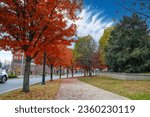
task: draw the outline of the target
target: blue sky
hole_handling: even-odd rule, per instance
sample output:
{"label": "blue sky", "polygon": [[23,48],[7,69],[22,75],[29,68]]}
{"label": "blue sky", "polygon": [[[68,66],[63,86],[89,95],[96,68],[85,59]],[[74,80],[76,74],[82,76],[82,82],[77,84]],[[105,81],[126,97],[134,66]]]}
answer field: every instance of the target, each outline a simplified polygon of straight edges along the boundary
{"label": "blue sky", "polygon": [[116,15],[115,12],[118,8],[116,4],[115,5],[116,0],[86,0],[84,1],[85,5],[84,3],[85,6],[89,6],[89,5],[93,7],[94,8],[100,9],[98,10],[101,11],[99,10],[104,11],[105,15],[111,18],[115,16]]}
{"label": "blue sky", "polygon": [[108,16],[110,18],[120,19],[123,15],[129,15],[130,13],[130,12],[121,7],[118,3],[124,3],[121,1],[125,1],[126,4],[131,5],[131,1],[133,0],[84,0],[84,6],[92,6],[92,8],[97,8],[99,11],[103,11],[105,16]]}

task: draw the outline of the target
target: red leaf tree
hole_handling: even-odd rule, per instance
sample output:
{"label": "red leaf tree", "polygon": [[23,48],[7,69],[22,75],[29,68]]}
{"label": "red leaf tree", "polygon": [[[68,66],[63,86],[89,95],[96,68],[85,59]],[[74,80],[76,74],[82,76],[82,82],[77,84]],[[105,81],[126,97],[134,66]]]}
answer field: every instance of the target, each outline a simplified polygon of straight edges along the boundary
{"label": "red leaf tree", "polygon": [[70,21],[74,21],[78,19],[76,15],[77,13],[76,11],[80,9],[81,7],[82,0],[0,0],[0,49],[9,50],[13,52],[20,50],[25,53],[25,68],[23,84],[23,91],[26,92],[30,92],[29,87],[30,65],[31,61],[41,50],[44,51],[46,46],[47,45],[53,43],[53,44],[58,43],[68,43],[69,39],[68,38],[73,36],[74,35],[76,30],[76,26],[73,24],[67,22]]}
{"label": "red leaf tree", "polygon": [[[53,67],[60,68],[60,79],[61,77],[61,70],[62,66],[64,68],[69,68],[72,64],[73,57],[72,50],[67,47],[67,45],[57,44],[53,45],[55,44],[51,45],[49,45],[45,48],[47,48],[46,51],[47,56],[46,57],[46,64],[51,70],[51,80],[52,82],[53,73],[52,75],[53,71]],[[43,61],[43,52],[41,51],[35,58],[34,60],[36,64],[37,64],[41,65]],[[56,51],[53,51],[54,50]]]}

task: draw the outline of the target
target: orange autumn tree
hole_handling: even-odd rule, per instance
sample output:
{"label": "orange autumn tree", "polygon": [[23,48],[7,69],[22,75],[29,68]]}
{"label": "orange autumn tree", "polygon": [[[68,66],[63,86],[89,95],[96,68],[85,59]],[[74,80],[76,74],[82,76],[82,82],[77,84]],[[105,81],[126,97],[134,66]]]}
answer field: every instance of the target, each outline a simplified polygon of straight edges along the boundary
{"label": "orange autumn tree", "polygon": [[59,67],[60,75],[59,73],[61,79],[61,77],[62,67],[67,69],[67,78],[68,76],[68,68],[70,68],[72,64],[72,56],[73,58],[72,54],[73,56],[71,49],[67,47],[62,47],[63,54],[61,55],[59,59],[57,59],[56,63],[58,63],[54,66]]}
{"label": "orange autumn tree", "polygon": [[[50,68],[51,72],[50,78],[51,76],[51,82],[53,79],[53,67],[62,68],[60,67],[68,68],[66,67],[70,66],[72,59],[72,53],[69,52],[71,52],[69,48],[65,45],[59,44],[55,45],[49,45],[45,48],[47,48],[46,55],[47,53],[46,60],[46,65]],[[37,64],[41,65],[43,61],[43,52],[41,51],[35,59],[34,59],[36,64]],[[54,47],[56,51],[53,51],[53,49]],[[60,68],[60,72],[61,74],[61,70]],[[61,76],[60,77],[61,79]]]}
{"label": "orange autumn tree", "polygon": [[[65,66],[67,69],[67,79],[68,77],[68,73],[70,68],[72,75],[72,79],[74,75],[74,73],[75,63],[73,57],[73,50],[71,48],[67,48],[66,51],[67,54],[65,55],[66,57],[66,62]],[[68,61],[68,62],[67,63],[67,61]]]}
{"label": "orange autumn tree", "polygon": [[[61,46],[63,45],[57,44],[50,44],[46,46],[47,50],[46,48],[46,64],[51,70],[51,74],[53,70],[54,65],[55,67],[58,66],[58,61],[60,61],[61,57],[64,53],[63,52],[65,45]],[[36,64],[41,65],[43,64],[43,60],[44,54],[43,56],[43,51],[39,52],[39,53],[35,58],[34,60]],[[51,81],[52,79],[52,73],[51,75]]]}
{"label": "orange autumn tree", "polygon": [[69,21],[73,21],[73,22],[79,18],[76,16],[77,12],[75,11],[80,10],[81,6],[82,0],[0,0],[0,49],[9,50],[13,52],[17,52],[19,50],[25,53],[25,69],[23,81],[23,91],[25,92],[29,92],[29,84],[30,68],[30,64],[32,59],[37,56],[40,51],[45,51],[46,44],[47,45],[51,43],[65,43],[69,41],[69,37],[71,37],[75,34],[76,28],[76,26],[72,23],[73,24],[67,22]]}

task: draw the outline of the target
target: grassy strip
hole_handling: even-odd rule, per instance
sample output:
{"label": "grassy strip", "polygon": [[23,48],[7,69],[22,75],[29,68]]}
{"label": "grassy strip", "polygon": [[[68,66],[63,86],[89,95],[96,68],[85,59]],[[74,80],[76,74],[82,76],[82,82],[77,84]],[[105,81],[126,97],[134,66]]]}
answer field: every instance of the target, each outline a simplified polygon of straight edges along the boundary
{"label": "grassy strip", "polygon": [[28,93],[25,93],[20,90],[13,91],[3,94],[0,95],[0,100],[50,100],[55,99],[55,97],[60,86],[61,82],[61,80],[56,80],[52,82],[49,81],[45,83],[47,84],[44,85],[38,84],[31,86],[30,85],[30,90],[32,90]]}
{"label": "grassy strip", "polygon": [[150,100],[150,81],[126,81],[113,79],[108,77],[100,76],[95,76],[97,77],[89,78],[79,78],[79,80],[92,85],[114,93],[127,97],[134,100]]}

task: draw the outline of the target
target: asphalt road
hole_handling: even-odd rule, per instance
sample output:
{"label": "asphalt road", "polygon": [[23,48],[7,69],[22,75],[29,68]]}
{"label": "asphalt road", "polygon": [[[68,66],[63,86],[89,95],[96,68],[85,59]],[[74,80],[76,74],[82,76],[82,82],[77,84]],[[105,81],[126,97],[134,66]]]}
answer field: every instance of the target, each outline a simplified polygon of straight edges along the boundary
{"label": "asphalt road", "polygon": [[[19,79],[9,79],[6,83],[2,84],[0,82],[0,94],[1,94],[11,91],[22,88],[23,84],[23,79],[21,78],[17,78]],[[37,76],[39,77],[31,77],[30,80],[30,85],[37,84],[37,83],[41,83],[42,79],[42,76]],[[54,80],[59,79],[59,76],[53,76],[53,78]],[[50,80],[50,76],[46,76],[46,81]],[[83,76],[83,74],[76,74],[73,76]],[[65,76],[62,76],[62,78],[66,78],[67,76],[63,75]],[[68,76],[70,77],[72,76],[70,75]]]}

